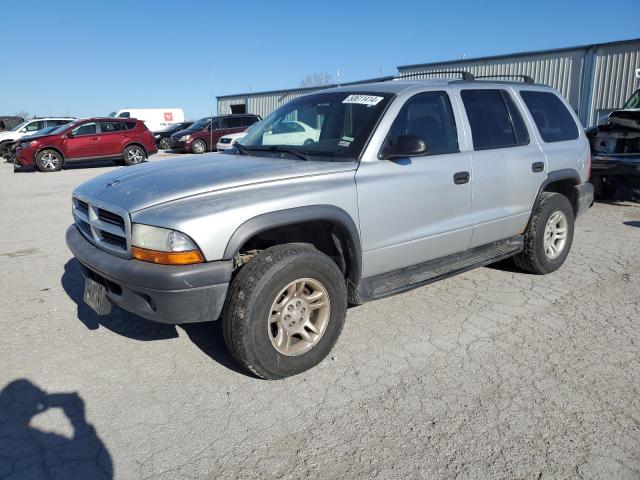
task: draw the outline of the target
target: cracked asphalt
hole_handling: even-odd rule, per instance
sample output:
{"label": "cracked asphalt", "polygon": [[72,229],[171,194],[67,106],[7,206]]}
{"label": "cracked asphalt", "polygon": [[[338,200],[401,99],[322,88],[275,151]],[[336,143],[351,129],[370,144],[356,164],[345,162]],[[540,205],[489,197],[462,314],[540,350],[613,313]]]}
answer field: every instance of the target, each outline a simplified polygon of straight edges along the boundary
{"label": "cracked asphalt", "polygon": [[520,273],[509,262],[483,268],[401,295],[350,309],[342,336],[330,357],[312,371],[283,381],[267,382],[245,375],[226,352],[218,322],[179,327],[154,324],[117,309],[106,317],[97,317],[82,302],[83,279],[63,240],[70,218],[70,195],[75,185],[113,167],[73,168],[55,174],[13,173],[9,165],[0,164],[0,263],[3,277],[0,286],[0,479],[144,479],[277,478],[281,479],[528,478],[640,479],[640,204],[624,200],[596,205],[578,222],[572,251],[562,269],[545,277]]}

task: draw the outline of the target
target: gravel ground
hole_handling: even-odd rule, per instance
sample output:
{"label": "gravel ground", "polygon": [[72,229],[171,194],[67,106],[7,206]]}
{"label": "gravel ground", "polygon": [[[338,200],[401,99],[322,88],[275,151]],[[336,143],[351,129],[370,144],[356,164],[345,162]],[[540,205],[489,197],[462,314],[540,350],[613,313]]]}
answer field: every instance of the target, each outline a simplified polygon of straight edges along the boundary
{"label": "gravel ground", "polygon": [[71,168],[55,174],[13,173],[9,164],[0,164],[0,261],[4,278],[0,285],[0,479],[48,478],[187,479],[234,478],[376,478],[573,478],[640,479],[640,205],[623,200],[594,206],[578,223],[572,252],[561,270],[544,277],[519,273],[509,262],[470,272],[411,292],[350,310],[341,339],[330,357],[313,370],[288,380],[269,382],[246,376],[226,353],[219,323],[175,327],[151,323],[117,309],[108,317],[98,317],[82,304],[82,278],[63,240],[70,221],[70,194],[77,184],[114,167]]}

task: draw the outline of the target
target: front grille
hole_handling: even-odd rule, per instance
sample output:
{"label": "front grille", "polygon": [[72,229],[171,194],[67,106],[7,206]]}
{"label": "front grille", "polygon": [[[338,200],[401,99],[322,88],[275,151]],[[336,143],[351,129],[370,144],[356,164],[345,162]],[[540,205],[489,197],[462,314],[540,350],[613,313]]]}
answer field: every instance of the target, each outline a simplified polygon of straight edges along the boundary
{"label": "front grille", "polygon": [[81,233],[89,240],[98,247],[111,253],[124,257],[129,257],[130,229],[130,224],[128,214],[124,211],[114,207],[99,205],[89,200],[73,197],[73,214],[75,222]]}
{"label": "front grille", "polygon": [[110,211],[99,208],[98,211],[98,218],[106,222],[119,226],[124,229],[125,225],[124,220],[121,216]]}

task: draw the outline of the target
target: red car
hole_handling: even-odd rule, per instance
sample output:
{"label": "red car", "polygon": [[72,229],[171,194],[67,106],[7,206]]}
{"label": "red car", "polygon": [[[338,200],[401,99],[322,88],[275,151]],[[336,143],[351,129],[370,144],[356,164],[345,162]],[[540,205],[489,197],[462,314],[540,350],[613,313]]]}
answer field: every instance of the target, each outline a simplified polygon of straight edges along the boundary
{"label": "red car", "polygon": [[101,118],[89,118],[64,125],[57,129],[40,136],[34,135],[19,143],[16,153],[16,169],[36,166],[41,172],[51,172],[60,170],[65,162],[111,159],[120,164],[131,165],[143,162],[147,157],[158,152],[153,136],[143,122],[135,119]]}

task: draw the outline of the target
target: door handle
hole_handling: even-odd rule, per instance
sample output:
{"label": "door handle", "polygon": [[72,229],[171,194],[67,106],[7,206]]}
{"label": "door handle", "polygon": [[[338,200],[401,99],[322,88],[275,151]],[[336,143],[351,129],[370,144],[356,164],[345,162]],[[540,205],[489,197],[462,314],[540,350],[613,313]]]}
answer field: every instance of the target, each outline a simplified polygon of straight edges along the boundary
{"label": "door handle", "polygon": [[544,166],[545,168],[544,162],[536,162],[532,164],[532,171],[538,173],[536,172],[540,172],[544,171]]}
{"label": "door handle", "polygon": [[470,179],[470,173],[466,171],[462,171],[464,172],[456,172],[453,176],[454,183],[458,185],[468,183]]}

